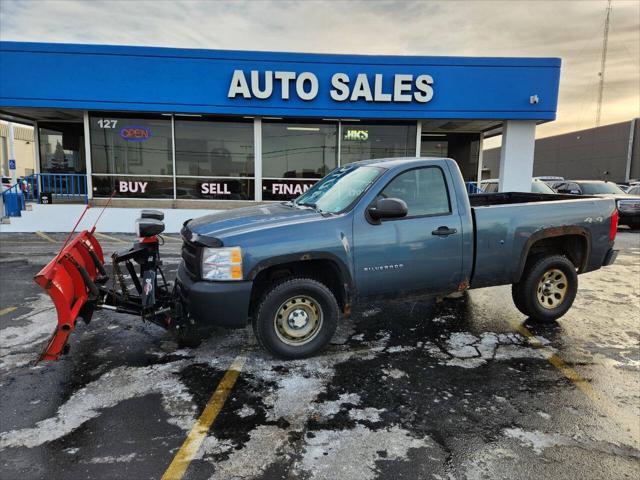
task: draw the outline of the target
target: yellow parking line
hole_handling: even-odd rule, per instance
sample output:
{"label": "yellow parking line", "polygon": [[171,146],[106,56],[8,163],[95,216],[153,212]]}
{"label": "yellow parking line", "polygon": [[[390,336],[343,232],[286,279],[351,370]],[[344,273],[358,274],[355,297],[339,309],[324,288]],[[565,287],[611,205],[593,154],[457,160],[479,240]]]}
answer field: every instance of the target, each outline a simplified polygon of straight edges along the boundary
{"label": "yellow parking line", "polygon": [[93,234],[97,236],[100,238],[102,238],[108,240],[114,241],[118,243],[129,243],[115,237],[110,236],[102,233],[96,232]]}
{"label": "yellow parking line", "polygon": [[193,427],[169,466],[163,475],[161,480],[180,480],[184,475],[189,465],[197,453],[211,426],[222,409],[225,402],[233,388],[243,368],[246,358],[244,355],[239,355],[234,360],[222,379]]}
{"label": "yellow parking line", "polygon": [[3,309],[0,310],[0,316],[10,313],[16,310],[18,308],[14,306],[10,307],[7,307]]}
{"label": "yellow parking line", "polygon": [[511,322],[517,331],[528,339],[531,345],[538,349],[546,351],[549,355],[547,360],[568,379],[605,414],[630,431],[633,438],[636,442],[640,442],[640,422],[632,416],[627,415],[619,410],[619,408],[604,395],[594,389],[589,382],[574,369],[569,366],[557,355],[551,350],[543,345],[536,335],[534,334],[523,325]]}
{"label": "yellow parking line", "polygon": [[46,240],[51,243],[59,243],[51,237],[44,233],[40,231],[36,231],[35,233],[40,237]]}

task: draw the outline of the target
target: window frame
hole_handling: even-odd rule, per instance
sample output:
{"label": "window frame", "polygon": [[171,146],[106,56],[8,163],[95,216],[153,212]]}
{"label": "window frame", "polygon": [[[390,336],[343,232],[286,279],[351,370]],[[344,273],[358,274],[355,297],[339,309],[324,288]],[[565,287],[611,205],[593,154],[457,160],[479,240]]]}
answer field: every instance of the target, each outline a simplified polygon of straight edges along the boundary
{"label": "window frame", "polygon": [[381,188],[369,204],[365,210],[366,213],[375,203],[382,192],[397,178],[402,175],[415,170],[434,168],[439,170],[445,183],[445,189],[447,196],[448,212],[430,214],[412,215],[407,215],[403,217],[395,218],[380,219],[381,222],[406,220],[419,218],[442,217],[453,215],[453,209],[451,201],[451,196],[448,179],[443,168],[437,165],[429,165],[425,166],[419,166],[404,170],[393,177]]}

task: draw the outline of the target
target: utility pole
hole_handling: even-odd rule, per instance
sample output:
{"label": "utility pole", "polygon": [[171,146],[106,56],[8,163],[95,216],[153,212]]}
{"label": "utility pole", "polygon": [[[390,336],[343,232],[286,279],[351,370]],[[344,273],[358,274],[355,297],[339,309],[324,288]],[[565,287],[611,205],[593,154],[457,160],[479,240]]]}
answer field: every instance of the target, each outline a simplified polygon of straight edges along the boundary
{"label": "utility pole", "polygon": [[599,75],[600,77],[599,82],[597,106],[596,121],[596,126],[600,126],[603,95],[605,76],[606,61],[608,44],[608,40],[610,19],[610,15],[612,7],[612,0],[608,0],[604,30],[602,52],[601,62]]}

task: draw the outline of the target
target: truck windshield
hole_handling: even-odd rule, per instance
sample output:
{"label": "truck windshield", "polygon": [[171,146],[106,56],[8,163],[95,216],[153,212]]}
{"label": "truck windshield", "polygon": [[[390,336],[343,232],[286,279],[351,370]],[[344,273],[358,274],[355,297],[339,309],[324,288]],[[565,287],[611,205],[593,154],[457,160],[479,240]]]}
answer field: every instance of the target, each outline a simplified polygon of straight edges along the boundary
{"label": "truck windshield", "polygon": [[327,213],[338,213],[350,206],[376,179],[383,169],[377,167],[349,165],[334,170],[294,201],[294,205],[312,207]]}
{"label": "truck windshield", "polygon": [[584,194],[588,195],[607,194],[625,194],[616,184],[608,182],[603,182],[601,183],[585,183],[579,184]]}

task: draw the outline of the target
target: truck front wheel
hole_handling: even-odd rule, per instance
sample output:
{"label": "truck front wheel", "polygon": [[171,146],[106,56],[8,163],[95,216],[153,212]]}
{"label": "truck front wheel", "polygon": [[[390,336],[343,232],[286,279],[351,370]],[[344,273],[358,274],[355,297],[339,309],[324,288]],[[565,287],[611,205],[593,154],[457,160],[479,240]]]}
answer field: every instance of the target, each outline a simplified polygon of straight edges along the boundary
{"label": "truck front wheel", "polygon": [[520,281],[512,286],[512,297],[518,309],[533,320],[543,323],[553,322],[564,315],[572,305],[576,295],[578,286],[578,279],[575,267],[569,259],[560,255],[553,255],[540,258],[528,265]]}
{"label": "truck front wheel", "polygon": [[337,301],[330,289],[316,280],[305,278],[293,278],[276,285],[265,292],[253,318],[252,324],[255,335],[261,346],[278,358],[293,359],[309,357],[324,348],[329,342],[336,329],[340,311]]}

